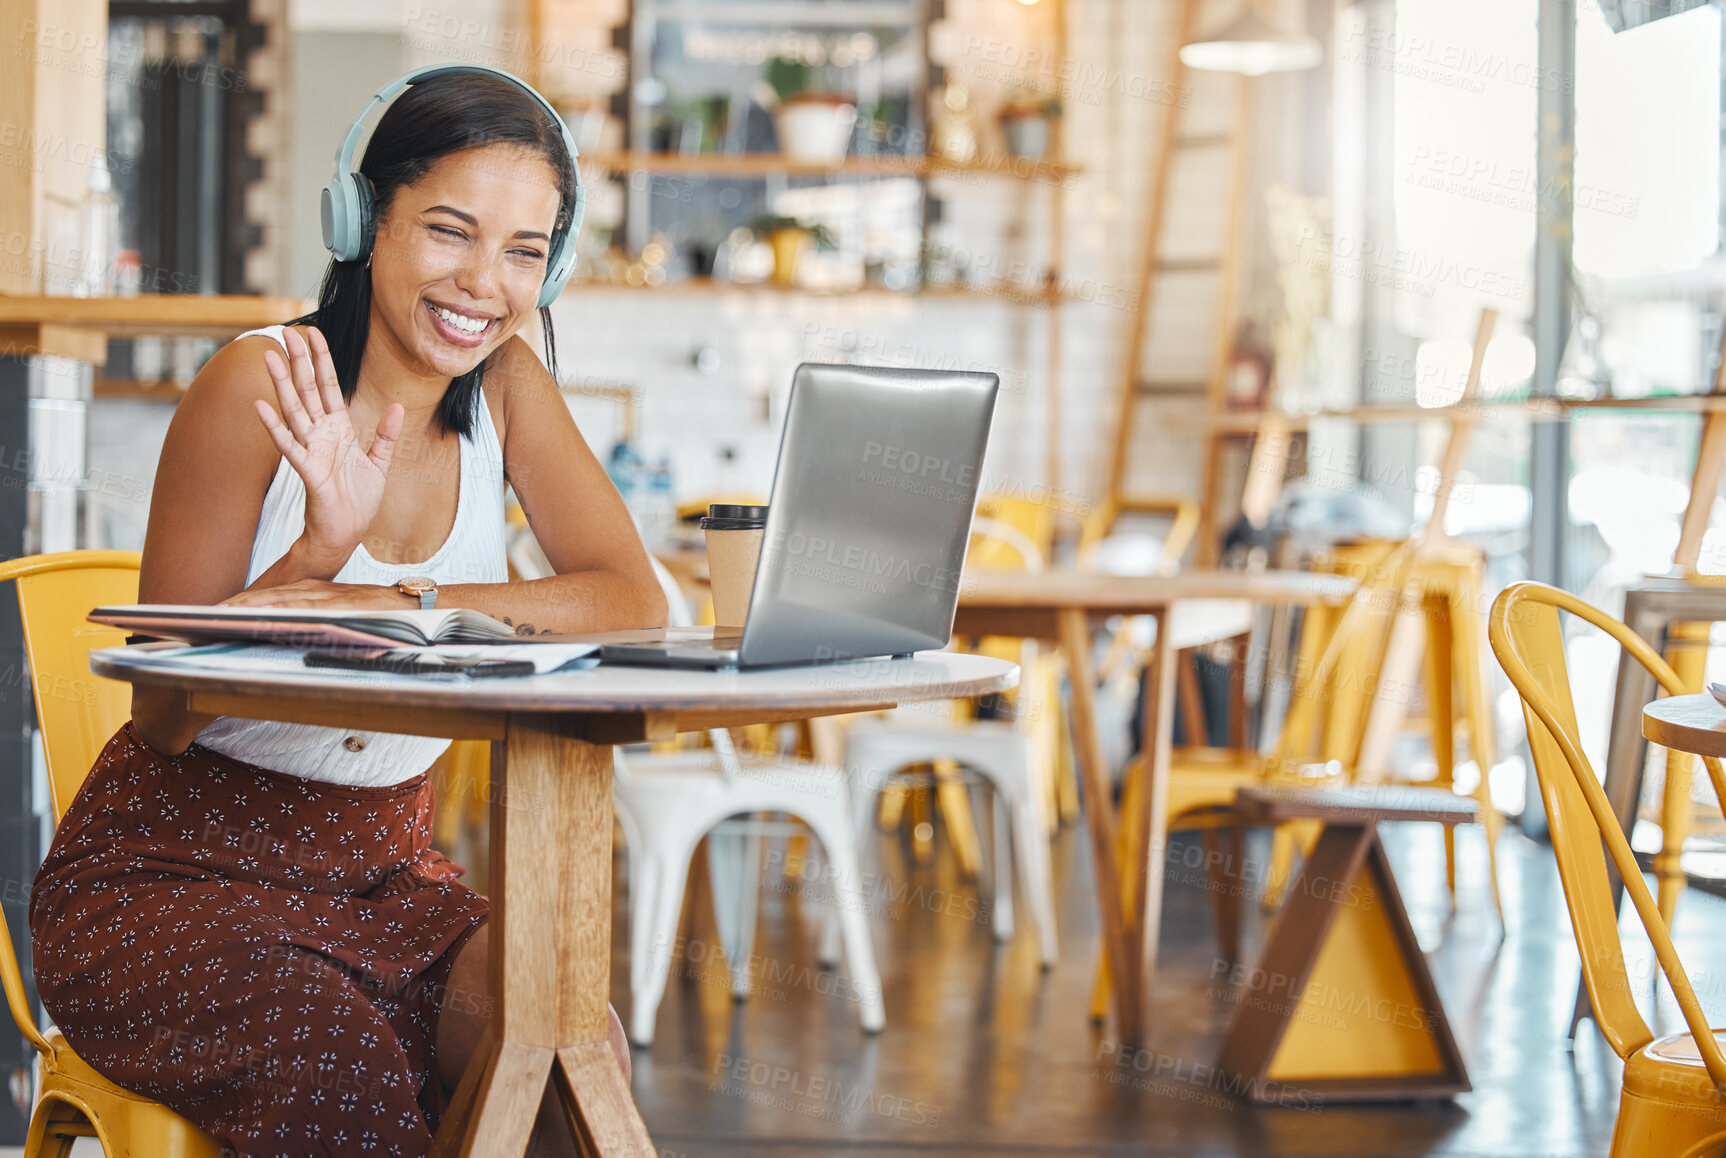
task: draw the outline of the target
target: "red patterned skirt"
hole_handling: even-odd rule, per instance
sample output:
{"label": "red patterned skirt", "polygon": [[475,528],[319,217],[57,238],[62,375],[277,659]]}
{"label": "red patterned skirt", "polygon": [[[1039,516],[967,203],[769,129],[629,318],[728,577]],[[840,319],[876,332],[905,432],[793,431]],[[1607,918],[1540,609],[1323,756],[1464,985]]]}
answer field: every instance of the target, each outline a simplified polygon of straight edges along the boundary
{"label": "red patterned skirt", "polygon": [[240,1155],[424,1155],[445,1103],[434,1055],[438,1015],[446,999],[479,1013],[486,995],[446,993],[449,971],[460,948],[487,918],[487,900],[454,880],[463,870],[430,848],[433,788],[424,774],[392,787],[349,787],[307,780],[252,766],[195,745],[171,759],[145,745],[128,722],[105,747],[64,819],[32,889],[29,914],[36,976],[44,1006],[80,1056],[115,1083],[168,1105]]}

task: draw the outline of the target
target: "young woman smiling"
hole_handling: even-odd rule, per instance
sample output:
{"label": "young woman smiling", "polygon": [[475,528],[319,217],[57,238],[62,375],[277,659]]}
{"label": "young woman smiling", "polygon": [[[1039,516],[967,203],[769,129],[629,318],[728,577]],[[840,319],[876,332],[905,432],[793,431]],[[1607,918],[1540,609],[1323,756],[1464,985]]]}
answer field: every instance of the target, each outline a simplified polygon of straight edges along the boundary
{"label": "young woman smiling", "polygon": [[[561,129],[514,79],[469,69],[413,82],[380,119],[359,168],[374,195],[376,228],[359,258],[332,261],[312,315],[234,340],[208,362],[180,403],[165,440],[153,495],[139,591],[144,602],[377,608],[474,607],[530,633],[662,626],[666,605],[627,510],[575,426],[555,384],[550,319],[543,314],[550,373],[517,334],[536,309],[552,247],[570,225],[577,178]],[[178,698],[135,688],[132,720],[109,742],[60,827],[31,897],[34,962],[44,1003],[79,1054],[114,1081],[170,1105],[240,1155],[421,1155],[486,1023],[486,901],[454,880],[463,871],[430,848],[431,765],[448,741],[192,714]],[[556,575],[510,583],[504,556],[504,487],[511,484]],[[577,1152],[554,1104],[542,1114],[535,1153]],[[614,1014],[612,1040],[627,1075],[630,1058]]]}

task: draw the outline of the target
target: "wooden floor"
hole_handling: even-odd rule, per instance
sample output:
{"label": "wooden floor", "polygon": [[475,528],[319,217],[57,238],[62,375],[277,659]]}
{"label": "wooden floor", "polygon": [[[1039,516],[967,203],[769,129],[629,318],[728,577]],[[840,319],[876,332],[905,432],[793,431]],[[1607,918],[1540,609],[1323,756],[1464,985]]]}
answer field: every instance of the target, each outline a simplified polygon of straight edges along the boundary
{"label": "wooden floor", "polygon": [[[1025,915],[1012,942],[997,947],[975,886],[959,879],[939,833],[935,863],[915,867],[895,836],[879,837],[873,928],[885,989],[887,1029],[874,1038],[862,1034],[847,979],[816,967],[820,880],[791,888],[774,871],[784,854],[770,848],[754,973],[757,992],[744,1004],[731,1002],[726,966],[705,923],[689,939],[659,1014],[657,1044],[635,1054],[634,1092],[663,1158],[911,1158],[983,1158],[996,1155],[1111,1155],[1162,1158],[1437,1155],[1489,1158],[1576,1158],[1606,1154],[1617,1100],[1618,1064],[1590,1024],[1571,1053],[1564,1036],[1578,967],[1550,850],[1507,831],[1499,859],[1511,933],[1501,943],[1484,887],[1484,851],[1478,828],[1460,831],[1462,905],[1453,919],[1446,905],[1438,831],[1429,825],[1385,827],[1399,881],[1465,1054],[1475,1090],[1452,1101],[1378,1106],[1247,1107],[1220,1090],[1208,1071],[1227,1021],[1233,989],[1217,960],[1196,843],[1174,843],[1148,1047],[1119,1066],[1109,1034],[1086,1019],[1096,926],[1082,830],[1067,829],[1055,844],[1063,959],[1053,972],[1041,972]],[[1676,937],[1716,1025],[1726,1011],[1726,902],[1692,889],[1681,904]],[[625,891],[619,859],[613,1001],[626,1018],[629,1004]],[[1652,1017],[1659,1033],[1678,1027],[1676,1009],[1664,992]],[[1262,930],[1255,905],[1249,909],[1247,957],[1255,957]],[[1651,977],[1645,943],[1632,960],[1633,975]],[[81,1142],[78,1158],[97,1152]]]}
{"label": "wooden floor", "polygon": [[[1174,843],[1147,1051],[1120,1065],[1109,1034],[1086,1019],[1097,929],[1081,830],[1064,831],[1055,848],[1063,960],[1044,974],[1023,916],[1015,939],[997,947],[974,887],[958,879],[949,856],[917,868],[894,836],[880,837],[880,906],[872,921],[884,986],[888,1028],[875,1038],[862,1034],[843,976],[821,972],[814,959],[820,909],[797,888],[770,887],[763,900],[754,997],[734,1006],[726,990],[728,970],[707,932],[694,933],[659,1014],[657,1043],[635,1057],[634,1092],[663,1158],[984,1156],[988,1155],[1313,1156],[1468,1155],[1495,1158],[1569,1158],[1608,1153],[1621,1066],[1589,1022],[1572,1054],[1565,1036],[1579,966],[1550,850],[1508,831],[1500,850],[1501,881],[1512,932],[1501,941],[1486,892],[1484,847],[1478,827],[1460,830],[1461,906],[1449,913],[1437,826],[1385,826],[1397,876],[1468,1063],[1475,1091],[1454,1100],[1377,1106],[1248,1107],[1223,1093],[1210,1070],[1235,994],[1215,951],[1196,841]],[[1691,889],[1680,907],[1676,934],[1698,990],[1717,1024],[1726,1007],[1720,946],[1726,938],[1726,902]],[[620,1011],[628,1009],[628,960],[620,937],[612,996]],[[1657,1033],[1681,1027],[1675,1007],[1664,990],[1652,1018]],[[1252,905],[1245,955],[1254,959],[1263,929]],[[1632,960],[1633,976],[1653,976],[1645,940]]]}

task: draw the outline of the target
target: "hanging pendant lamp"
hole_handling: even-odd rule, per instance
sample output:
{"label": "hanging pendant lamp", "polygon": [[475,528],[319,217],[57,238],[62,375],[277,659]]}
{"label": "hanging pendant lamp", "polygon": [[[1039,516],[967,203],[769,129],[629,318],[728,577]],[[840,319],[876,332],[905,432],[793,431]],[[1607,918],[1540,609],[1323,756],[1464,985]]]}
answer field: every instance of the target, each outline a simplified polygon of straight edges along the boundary
{"label": "hanging pendant lamp", "polygon": [[1238,73],[1253,76],[1274,72],[1303,70],[1319,65],[1323,59],[1323,49],[1317,40],[1304,32],[1294,33],[1287,31],[1260,13],[1255,4],[1247,0],[1238,16],[1228,23],[1194,39],[1180,48],[1180,59],[1188,68]]}

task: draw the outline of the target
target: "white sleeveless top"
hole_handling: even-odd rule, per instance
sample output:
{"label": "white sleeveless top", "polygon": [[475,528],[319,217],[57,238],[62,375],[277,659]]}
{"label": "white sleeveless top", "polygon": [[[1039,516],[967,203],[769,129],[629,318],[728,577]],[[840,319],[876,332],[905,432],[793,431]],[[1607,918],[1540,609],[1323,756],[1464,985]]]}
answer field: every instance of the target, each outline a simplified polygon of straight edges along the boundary
{"label": "white sleeveless top", "polygon": [[[388,786],[406,781],[426,770],[451,742],[443,739],[219,716],[196,735],[195,742],[229,757],[286,774],[349,786]],[[459,437],[460,479],[455,520],[447,540],[427,560],[411,563],[381,563],[360,544],[333,579],[341,583],[392,585],[403,578],[426,574],[442,584],[507,582],[504,461],[501,446],[488,405],[480,399],[474,436]],[[250,557],[248,586],[282,557],[303,532],[306,494],[302,478],[283,457],[264,499]],[[239,336],[267,335],[281,343],[284,326],[272,326]]]}

